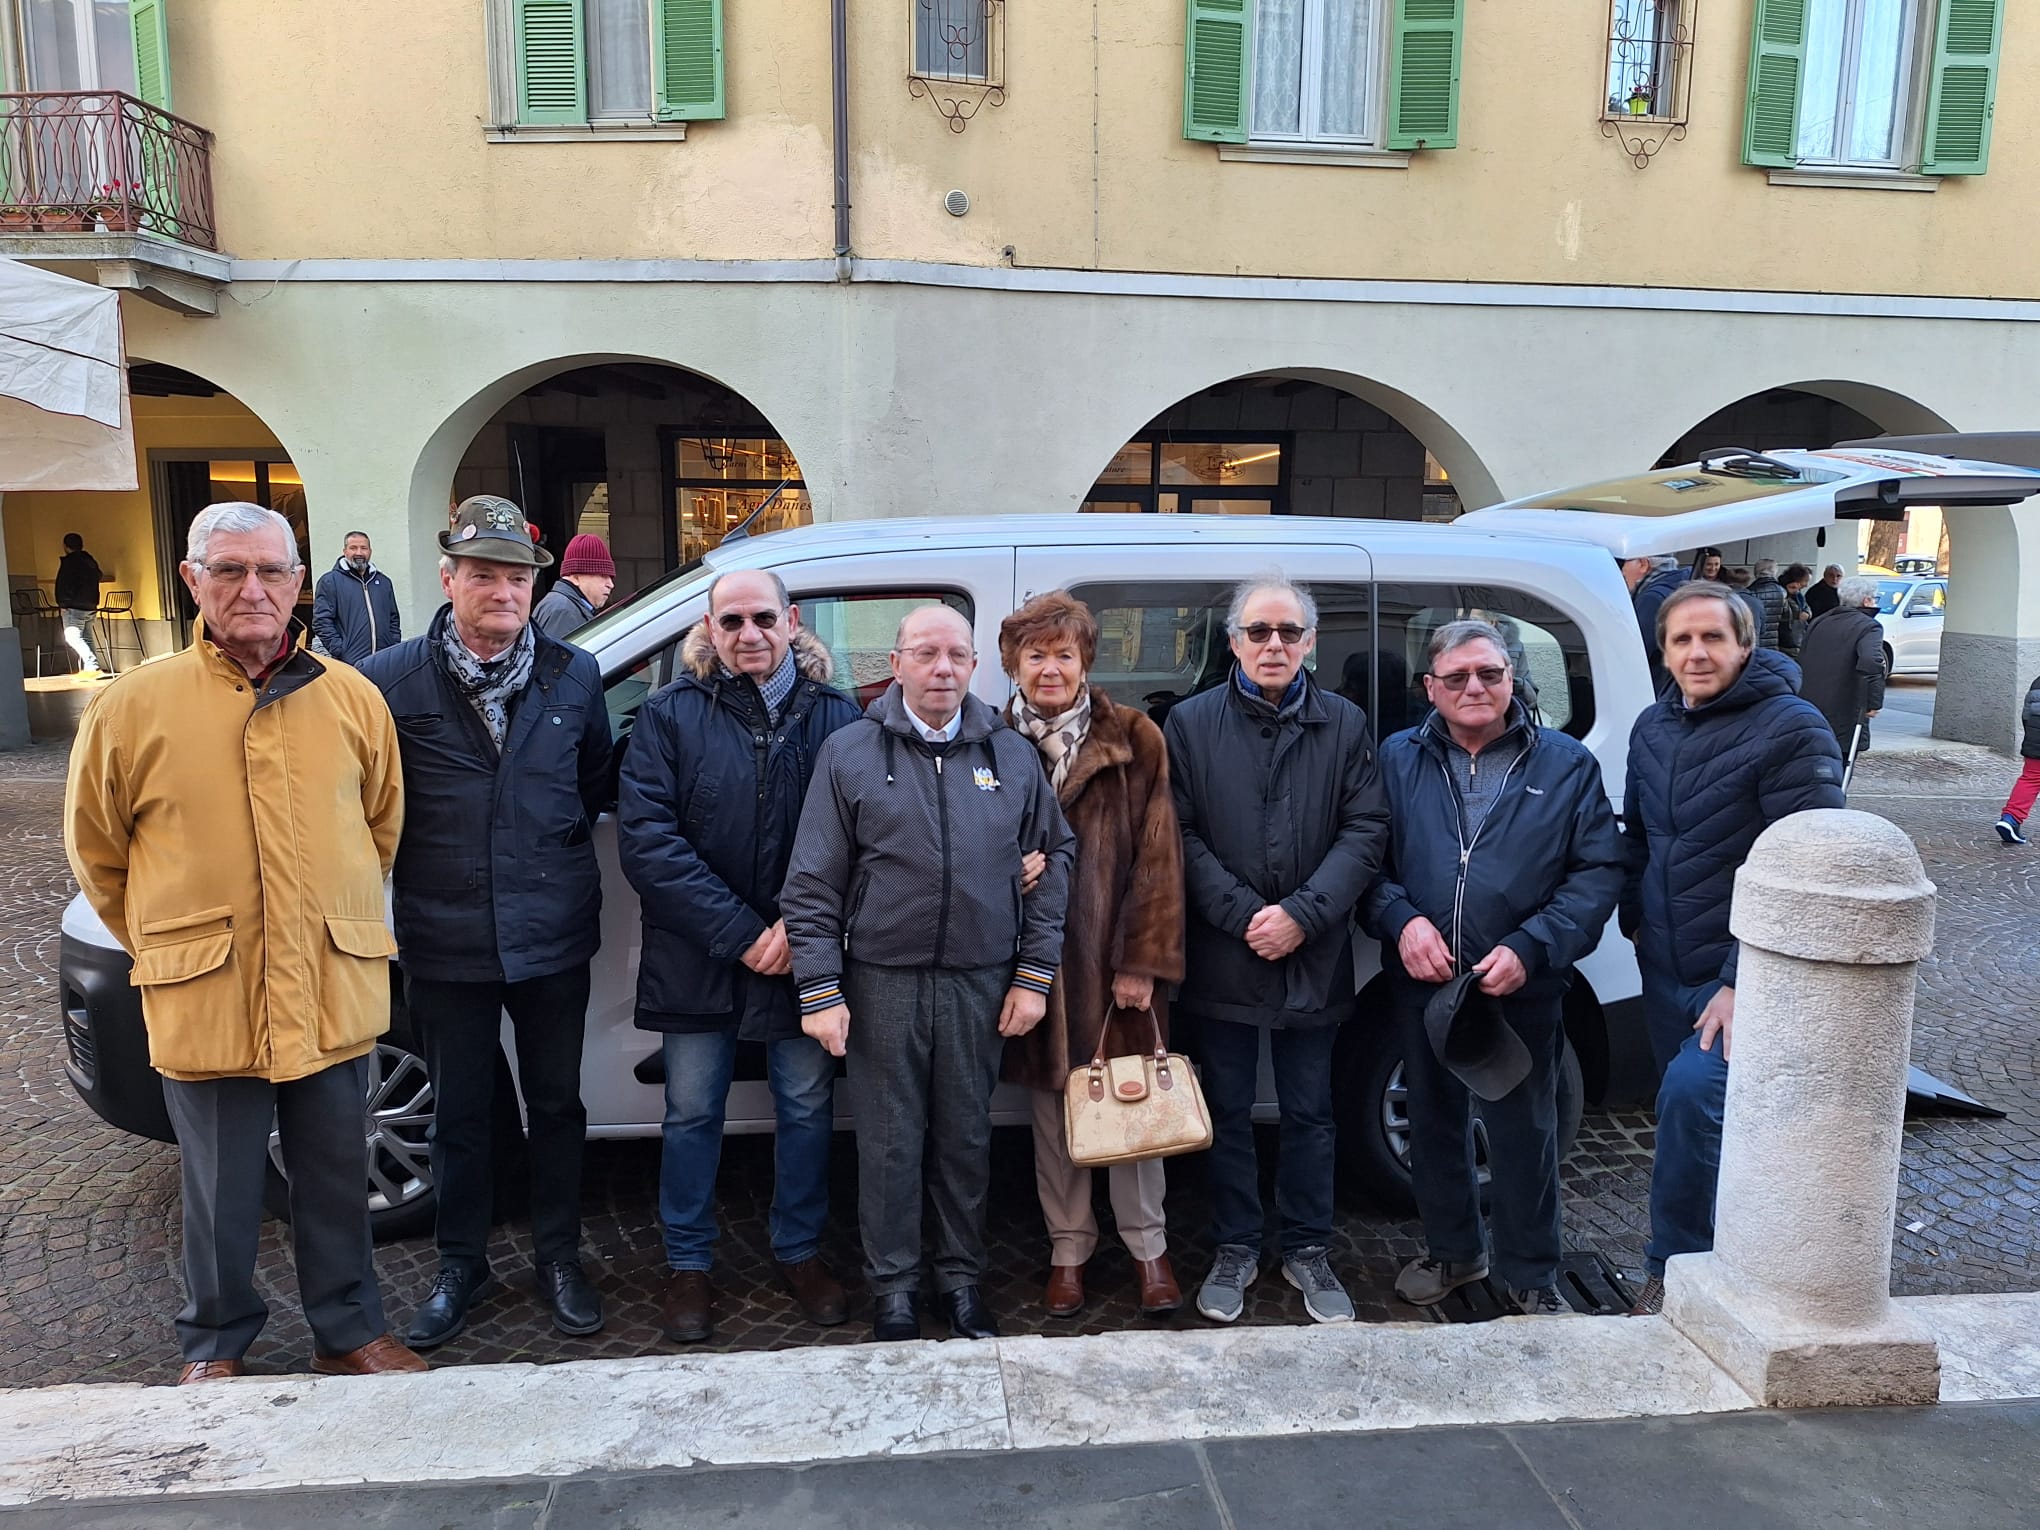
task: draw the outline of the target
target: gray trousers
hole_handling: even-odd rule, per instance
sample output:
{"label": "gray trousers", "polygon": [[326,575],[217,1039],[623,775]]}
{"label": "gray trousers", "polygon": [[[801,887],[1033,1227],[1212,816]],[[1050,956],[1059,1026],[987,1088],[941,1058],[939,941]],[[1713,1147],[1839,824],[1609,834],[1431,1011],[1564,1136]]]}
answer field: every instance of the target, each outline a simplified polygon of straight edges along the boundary
{"label": "gray trousers", "polygon": [[182,1260],[188,1300],[175,1322],[184,1360],[241,1359],[265,1324],[269,1309],[253,1284],[271,1125],[278,1129],[288,1179],[296,1270],[302,1305],[319,1353],[344,1354],[387,1332],[374,1265],[367,1199],[368,1172],[364,1114],[369,1062],[365,1056],[288,1083],[276,1084],[257,1078],[230,1078],[192,1082],[163,1079],[163,1092],[182,1156]]}
{"label": "gray trousers", "polygon": [[1003,1046],[997,1019],[1013,973],[1010,966],[963,970],[886,967],[850,962],[843,976],[850,1017],[847,1084],[856,1122],[860,1229],[867,1281],[874,1296],[916,1291],[920,1285],[924,1170],[935,1223],[934,1275],[938,1293],[978,1284],[985,1259],[984,1224],[990,1177],[990,1108]]}

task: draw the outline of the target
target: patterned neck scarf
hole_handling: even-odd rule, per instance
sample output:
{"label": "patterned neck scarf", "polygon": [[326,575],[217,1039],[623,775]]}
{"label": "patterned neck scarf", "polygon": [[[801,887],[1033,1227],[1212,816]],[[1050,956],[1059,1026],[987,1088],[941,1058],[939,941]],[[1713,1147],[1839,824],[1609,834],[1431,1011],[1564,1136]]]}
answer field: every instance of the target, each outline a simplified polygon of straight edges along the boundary
{"label": "patterned neck scarf", "polygon": [[1016,690],[1008,714],[1015,729],[1034,742],[1043,755],[1048,766],[1052,787],[1059,793],[1066,781],[1075,757],[1088,734],[1092,716],[1091,694],[1088,685],[1077,703],[1060,714],[1046,715],[1037,710]]}
{"label": "patterned neck scarf", "polygon": [[[766,710],[768,722],[776,724],[799,677],[791,647],[772,673],[760,681],[754,682]],[[740,677],[725,666],[720,671],[726,679],[734,681]]]}
{"label": "patterned neck scarf", "polygon": [[528,622],[513,645],[494,660],[483,661],[463,644],[454,621],[449,617],[441,630],[441,652],[453,683],[477,713],[500,753],[504,743],[510,704],[530,681],[535,655],[534,629]]}

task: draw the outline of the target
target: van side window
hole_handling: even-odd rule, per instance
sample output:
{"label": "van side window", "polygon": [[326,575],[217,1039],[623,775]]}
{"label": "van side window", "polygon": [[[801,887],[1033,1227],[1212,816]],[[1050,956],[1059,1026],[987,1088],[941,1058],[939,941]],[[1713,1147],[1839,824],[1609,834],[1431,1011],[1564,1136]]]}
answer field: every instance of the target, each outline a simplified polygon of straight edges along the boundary
{"label": "van side window", "polygon": [[605,681],[605,706],[608,714],[611,734],[619,752],[632,731],[638,710],[651,694],[671,681],[676,672],[673,667],[678,644],[670,643],[611,674]]}
{"label": "van side window", "polygon": [[1582,738],[1593,725],[1595,710],[1592,676],[1586,641],[1577,623],[1543,598],[1522,590],[1500,585],[1385,583],[1376,586],[1380,651],[1377,667],[1383,697],[1378,720],[1381,737],[1420,722],[1430,708],[1421,679],[1429,669],[1428,644],[1439,627],[1458,619],[1477,618],[1493,622],[1503,634],[1515,675],[1515,690],[1539,723]]}
{"label": "van side window", "polygon": [[926,590],[918,591],[792,592],[800,611],[802,625],[829,649],[834,665],[833,684],[854,699],[860,707],[868,706],[891,682],[890,656],[900,622],[915,607],[941,602],[975,623],[973,603],[969,596],[952,591]]}

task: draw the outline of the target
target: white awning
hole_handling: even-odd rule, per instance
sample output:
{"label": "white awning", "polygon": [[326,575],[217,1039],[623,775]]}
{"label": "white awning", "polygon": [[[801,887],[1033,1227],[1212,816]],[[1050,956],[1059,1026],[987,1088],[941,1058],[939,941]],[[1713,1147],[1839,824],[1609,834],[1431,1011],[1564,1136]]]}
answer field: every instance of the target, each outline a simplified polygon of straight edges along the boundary
{"label": "white awning", "polygon": [[0,259],[0,490],[134,490],[138,484],[117,293],[11,259]]}

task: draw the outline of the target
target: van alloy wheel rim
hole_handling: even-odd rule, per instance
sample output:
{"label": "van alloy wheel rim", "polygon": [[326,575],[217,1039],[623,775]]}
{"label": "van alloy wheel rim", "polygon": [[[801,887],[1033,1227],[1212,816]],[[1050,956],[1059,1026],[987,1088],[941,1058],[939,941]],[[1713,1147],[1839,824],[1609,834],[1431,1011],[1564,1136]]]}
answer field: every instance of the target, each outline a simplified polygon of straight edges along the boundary
{"label": "van alloy wheel rim", "polygon": [[[434,1189],[429,1156],[429,1131],[433,1117],[433,1094],[423,1060],[416,1054],[380,1041],[368,1058],[369,1074],[366,1093],[368,1174],[367,1203],[371,1214],[386,1213],[415,1203]],[[270,1156],[279,1173],[285,1173],[278,1132],[273,1129],[269,1139]]]}
{"label": "van alloy wheel rim", "polygon": [[[1380,1110],[1381,1127],[1389,1148],[1406,1173],[1411,1163],[1411,1135],[1406,1065],[1399,1060],[1390,1072],[1384,1087]],[[1473,1118],[1474,1150],[1477,1183],[1487,1185],[1491,1178],[1487,1129],[1478,1112],[1477,1103]]]}

